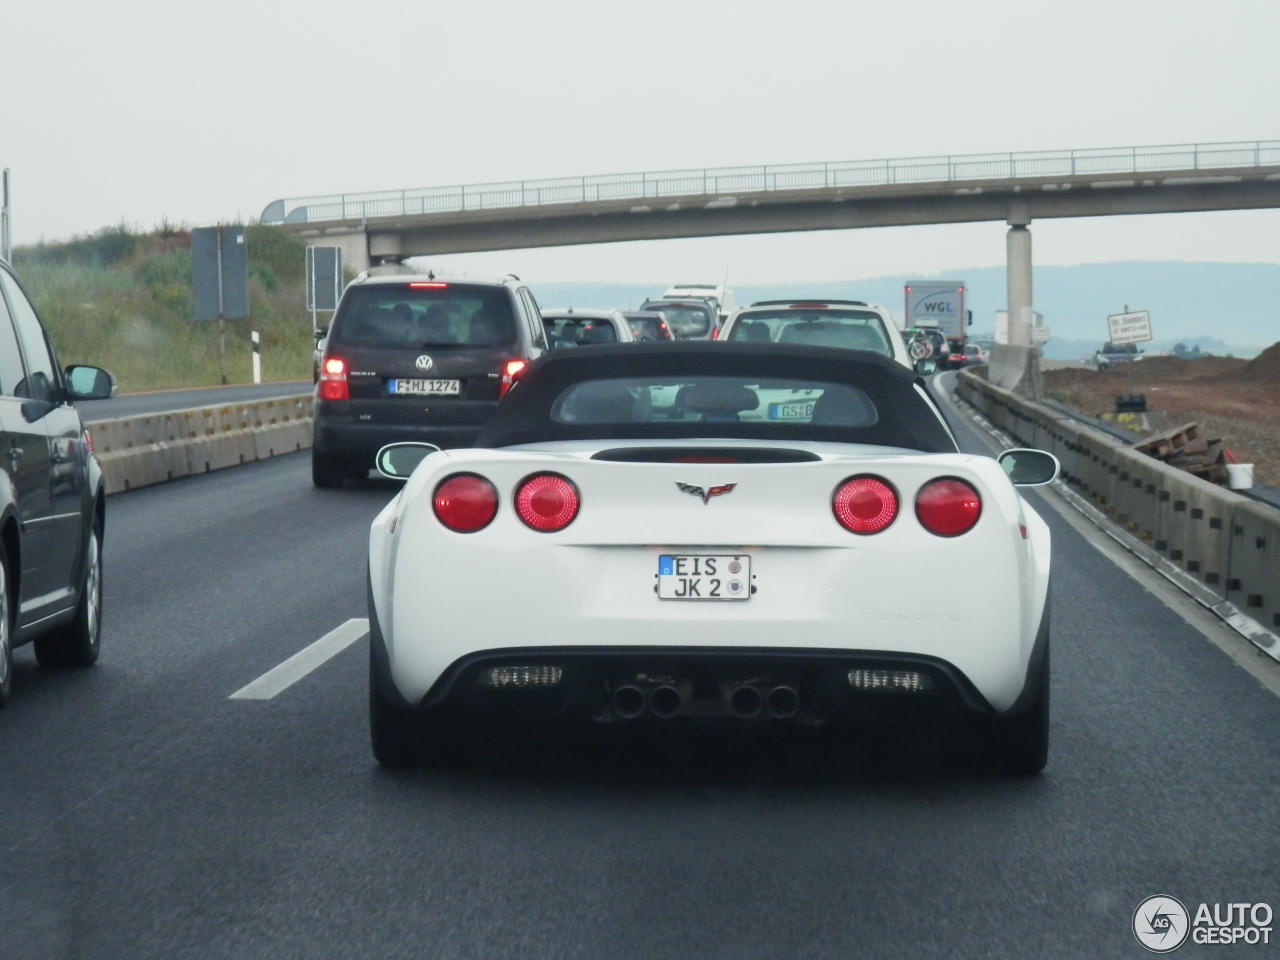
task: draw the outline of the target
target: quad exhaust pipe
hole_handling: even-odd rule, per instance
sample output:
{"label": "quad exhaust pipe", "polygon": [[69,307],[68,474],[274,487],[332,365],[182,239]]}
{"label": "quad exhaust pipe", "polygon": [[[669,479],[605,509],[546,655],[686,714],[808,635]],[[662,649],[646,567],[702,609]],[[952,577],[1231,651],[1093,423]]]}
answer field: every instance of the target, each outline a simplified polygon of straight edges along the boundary
{"label": "quad exhaust pipe", "polygon": [[[609,701],[613,715],[620,720],[633,720],[647,712],[657,719],[666,720],[679,716],[692,692],[692,684],[686,680],[645,684],[642,677],[641,682],[626,682],[615,687]],[[733,716],[747,721],[766,715],[775,720],[789,720],[800,714],[801,700],[799,689],[790,683],[763,684],[755,682],[721,683],[720,694]]]}

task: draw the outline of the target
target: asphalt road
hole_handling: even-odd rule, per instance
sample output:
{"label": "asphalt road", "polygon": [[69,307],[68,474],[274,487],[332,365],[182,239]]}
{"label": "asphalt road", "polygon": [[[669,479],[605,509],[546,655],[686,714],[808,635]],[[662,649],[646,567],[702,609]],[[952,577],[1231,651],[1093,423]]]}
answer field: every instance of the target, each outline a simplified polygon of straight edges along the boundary
{"label": "asphalt road", "polygon": [[[314,491],[304,453],[114,497],[109,503],[105,550],[108,601],[103,661],[87,672],[44,672],[19,650],[13,700],[0,716],[0,958],[675,958],[1146,957],[1129,930],[1134,907],[1150,894],[1173,894],[1187,904],[1266,901],[1279,908],[1280,701],[1141,584],[1118,570],[1053,510],[1042,509],[1055,534],[1053,752],[1045,774],[1026,780],[955,772],[926,747],[872,735],[852,750],[814,739],[516,740],[492,744],[488,759],[461,771],[388,772],[377,768],[369,752],[365,697],[366,641],[356,642],[271,700],[230,700],[228,696],[349,619],[364,616],[364,529],[395,487]],[[1178,956],[1263,956],[1276,948],[1186,945]]]}
{"label": "asphalt road", "polygon": [[75,404],[83,420],[88,421],[153,414],[220,404],[235,403],[308,393],[313,390],[310,381],[297,381],[247,385],[234,385],[185,390],[171,390],[132,394],[122,394],[108,400],[79,401]]}

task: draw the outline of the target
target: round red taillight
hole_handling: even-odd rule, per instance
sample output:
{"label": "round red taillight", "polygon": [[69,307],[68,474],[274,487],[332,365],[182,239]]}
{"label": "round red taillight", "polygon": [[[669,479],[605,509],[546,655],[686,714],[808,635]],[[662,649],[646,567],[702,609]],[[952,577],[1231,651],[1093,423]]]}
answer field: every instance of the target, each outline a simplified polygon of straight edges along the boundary
{"label": "round red taillight", "polygon": [[443,480],[436,488],[433,497],[434,512],[442,524],[455,532],[470,533],[485,528],[493,519],[498,509],[498,497],[496,489],[488,480],[473,474],[457,474]]}
{"label": "round red taillight", "polygon": [[970,485],[962,480],[951,478],[943,478],[928,483],[917,495],[915,507],[917,518],[926,529],[938,536],[953,537],[969,531],[977,522],[981,514],[982,504],[978,492]]}
{"label": "round red taillight", "polygon": [[515,509],[517,514],[526,525],[539,532],[553,532],[563,529],[576,518],[580,505],[580,498],[576,486],[566,478],[556,474],[544,473],[531,476],[520,483],[515,492]]}
{"label": "round red taillight", "polygon": [[895,519],[898,509],[898,498],[893,488],[885,480],[870,476],[849,478],[837,488],[832,499],[832,509],[836,519],[845,529],[857,534],[874,534],[886,529]]}

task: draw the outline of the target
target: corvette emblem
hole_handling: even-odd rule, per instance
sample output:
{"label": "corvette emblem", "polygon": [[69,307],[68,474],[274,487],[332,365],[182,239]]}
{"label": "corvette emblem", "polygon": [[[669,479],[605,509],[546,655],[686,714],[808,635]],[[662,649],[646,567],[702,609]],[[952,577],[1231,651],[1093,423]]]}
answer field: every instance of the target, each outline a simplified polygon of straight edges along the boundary
{"label": "corvette emblem", "polygon": [[725,484],[713,486],[708,489],[699,486],[676,482],[676,486],[683,492],[701,498],[704,504],[708,503],[710,498],[727,494],[734,490],[736,483]]}
{"label": "corvette emblem", "polygon": [[416,359],[415,364],[418,370],[425,372],[429,371],[433,368],[434,364],[433,358],[428,355],[421,355]]}

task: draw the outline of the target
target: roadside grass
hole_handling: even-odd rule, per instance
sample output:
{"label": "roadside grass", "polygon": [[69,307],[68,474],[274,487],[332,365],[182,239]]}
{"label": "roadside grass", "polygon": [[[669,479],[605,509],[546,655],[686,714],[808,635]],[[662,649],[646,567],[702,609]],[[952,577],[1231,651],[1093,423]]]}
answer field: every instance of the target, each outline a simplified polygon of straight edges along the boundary
{"label": "roadside grass", "polygon": [[[62,243],[20,247],[14,250],[14,267],[43,320],[62,364],[89,363],[105,367],[115,375],[123,392],[215,385],[220,382],[218,324],[194,322],[189,231],[164,224],[149,233],[137,233],[120,226]],[[261,333],[262,381],[310,380],[312,367],[311,320],[305,308],[303,243],[279,228],[257,225],[248,227],[250,318],[226,322],[226,369],[229,383],[252,382],[251,330]]]}

